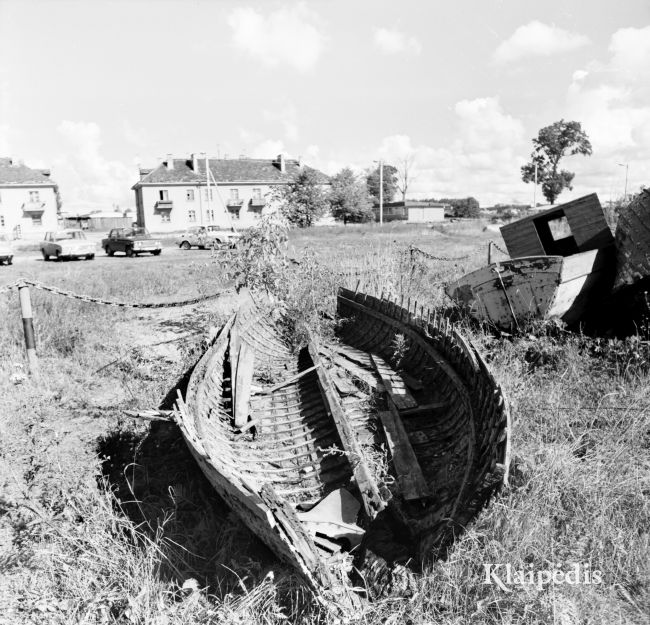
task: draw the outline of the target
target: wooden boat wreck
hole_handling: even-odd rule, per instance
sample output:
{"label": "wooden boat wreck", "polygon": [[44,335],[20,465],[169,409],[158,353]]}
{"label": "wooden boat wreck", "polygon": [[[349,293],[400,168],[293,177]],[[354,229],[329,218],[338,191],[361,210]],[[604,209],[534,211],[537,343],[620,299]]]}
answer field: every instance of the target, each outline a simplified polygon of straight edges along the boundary
{"label": "wooden boat wreck", "polygon": [[[230,319],[192,373],[184,400],[178,397],[178,423],[192,453],[218,493],[242,519],[280,558],[294,567],[315,590],[333,590],[347,585],[352,557],[374,547],[371,539],[375,525],[389,516],[391,527],[398,527],[396,539],[408,548],[406,557],[420,562],[439,553],[480,509],[507,477],[509,458],[509,409],[502,392],[477,351],[444,320],[425,321],[394,303],[341,288],[337,301],[341,320],[339,340],[321,346],[312,339],[296,349],[283,334],[282,318],[275,320],[268,310],[249,302]],[[381,445],[389,450],[388,477]]]}
{"label": "wooden boat wreck", "polygon": [[646,282],[650,274],[650,189],[644,189],[626,206],[622,207],[619,213],[615,236],[616,258],[616,276],[614,286],[615,291],[634,285],[642,281]]}
{"label": "wooden boat wreck", "polygon": [[528,320],[558,318],[568,325],[577,323],[600,301],[610,292],[614,276],[614,240],[596,194],[592,194],[501,227],[501,232],[511,259],[492,264],[472,272],[447,285],[446,292],[453,300],[469,309],[470,313],[478,319],[507,331],[518,328]]}

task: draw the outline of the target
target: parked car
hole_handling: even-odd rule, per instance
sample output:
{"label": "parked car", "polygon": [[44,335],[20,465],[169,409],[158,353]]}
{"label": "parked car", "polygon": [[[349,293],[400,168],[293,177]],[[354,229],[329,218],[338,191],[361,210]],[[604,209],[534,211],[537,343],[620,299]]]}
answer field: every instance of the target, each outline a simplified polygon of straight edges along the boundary
{"label": "parked car", "polygon": [[85,233],[80,229],[66,229],[66,230],[46,232],[44,240],[40,244],[40,249],[44,260],[47,261],[53,256],[58,260],[65,258],[79,258],[84,257],[88,260],[92,260],[95,255],[95,244],[87,239]]}
{"label": "parked car", "polygon": [[123,252],[130,257],[145,252],[155,255],[159,255],[163,249],[160,241],[152,238],[148,231],[144,228],[135,226],[133,227],[112,229],[109,233],[107,237],[102,240],[102,247],[108,256],[112,256],[117,252]]}
{"label": "parked car", "polygon": [[194,226],[189,228],[176,239],[176,243],[183,249],[189,249],[196,246],[200,249],[217,246],[222,247],[235,247],[237,241],[241,235],[233,230],[223,229],[213,224],[208,226]]}
{"label": "parked car", "polygon": [[13,249],[11,241],[6,234],[0,234],[0,264],[6,263],[7,265],[11,265],[13,261]]}

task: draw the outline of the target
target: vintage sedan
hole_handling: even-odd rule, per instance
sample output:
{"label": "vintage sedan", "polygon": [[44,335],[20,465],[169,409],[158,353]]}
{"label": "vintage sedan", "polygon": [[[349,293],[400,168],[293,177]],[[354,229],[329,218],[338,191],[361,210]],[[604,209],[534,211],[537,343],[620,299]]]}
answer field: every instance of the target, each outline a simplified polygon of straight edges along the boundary
{"label": "vintage sedan", "polygon": [[0,264],[6,263],[7,265],[11,265],[13,261],[13,249],[11,241],[7,235],[0,233]]}
{"label": "vintage sedan", "polygon": [[91,261],[95,255],[95,243],[87,239],[85,233],[79,229],[67,229],[62,231],[47,232],[44,239],[40,244],[40,249],[44,260],[48,261],[52,256],[58,260],[66,258],[85,258]]}
{"label": "vintage sedan", "polygon": [[163,249],[160,241],[152,238],[148,231],[142,227],[134,226],[126,228],[116,228],[111,230],[107,237],[102,240],[102,247],[108,256],[112,256],[117,252],[124,252],[128,257],[136,256],[141,253],[150,253],[153,255],[159,255]]}

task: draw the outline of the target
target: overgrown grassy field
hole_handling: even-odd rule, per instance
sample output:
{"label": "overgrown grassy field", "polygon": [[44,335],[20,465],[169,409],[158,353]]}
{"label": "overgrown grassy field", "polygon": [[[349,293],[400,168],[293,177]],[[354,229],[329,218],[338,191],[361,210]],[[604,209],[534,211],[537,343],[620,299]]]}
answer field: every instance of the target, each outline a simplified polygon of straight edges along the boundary
{"label": "overgrown grassy field", "polygon": [[[202,351],[212,330],[224,321],[237,300],[233,294],[195,306],[154,311],[111,308],[32,290],[41,375],[27,377],[16,291],[0,294],[0,354],[0,623],[136,623],[140,624],[239,623],[331,623],[338,622],[434,624],[497,623],[649,623],[650,607],[650,348],[643,334],[623,340],[589,338],[554,328],[538,328],[516,337],[497,338],[464,317],[457,321],[486,357],[509,398],[513,414],[511,482],[456,541],[447,559],[436,563],[419,575],[412,596],[387,598],[351,612],[344,618],[328,613],[219,500],[192,461],[174,425],[125,418],[123,409],[156,408]],[[290,313],[324,331],[322,311],[333,313],[336,287],[341,284],[417,302],[421,310],[450,309],[441,289],[441,283],[487,262],[487,241],[502,239],[473,222],[431,228],[407,226],[359,226],[292,231],[287,254],[301,263],[282,265],[274,279]],[[233,284],[222,264],[207,253],[189,252],[173,261],[163,255],[155,262],[115,259],[115,263],[44,263],[29,265],[28,277],[72,291],[115,300],[172,301],[225,289]],[[569,570],[575,565],[601,572],[602,584],[553,583],[500,586],[485,583],[487,563],[524,571]],[[22,273],[18,265],[0,273],[0,283],[12,281]],[[411,244],[439,258],[461,260],[436,260],[408,250]]]}

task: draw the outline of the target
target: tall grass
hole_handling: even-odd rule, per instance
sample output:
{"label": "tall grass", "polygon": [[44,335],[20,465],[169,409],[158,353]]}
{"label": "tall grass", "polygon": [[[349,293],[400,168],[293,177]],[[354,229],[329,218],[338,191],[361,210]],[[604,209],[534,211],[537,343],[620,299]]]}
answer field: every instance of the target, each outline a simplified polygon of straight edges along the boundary
{"label": "tall grass", "polygon": [[[242,524],[211,491],[173,426],[134,422],[123,417],[122,408],[154,408],[201,351],[210,326],[218,325],[228,312],[219,303],[161,314],[100,307],[39,292],[32,294],[42,375],[40,380],[25,379],[21,330],[15,293],[0,296],[4,322],[0,330],[0,591],[3,601],[0,623],[332,623],[341,618],[325,611],[295,577]],[[514,457],[511,485],[459,536],[446,560],[434,563],[417,577],[411,596],[386,598],[348,615],[350,623],[545,623],[647,623],[650,610],[650,407],[648,348],[643,336],[614,341],[556,332],[497,339],[467,319],[459,322],[481,350],[510,399],[515,420],[512,435]],[[289,310],[324,333],[334,309],[336,288],[341,283],[415,302],[425,310],[447,306],[441,283],[484,263],[490,233],[477,229],[468,233],[455,224],[451,228],[373,227],[363,226],[290,232],[287,252],[300,263],[285,266],[277,289]],[[180,299],[226,287],[220,265],[188,256],[183,262],[140,265],[117,262],[92,271],[92,263],[47,264],[36,278],[69,289],[112,299]],[[535,571],[578,563],[603,571],[603,584],[520,586],[509,592],[483,581],[485,563]],[[169,336],[170,330],[182,337],[173,359],[153,345]],[[409,253],[409,244],[444,257],[472,256],[462,261],[434,261]]]}

